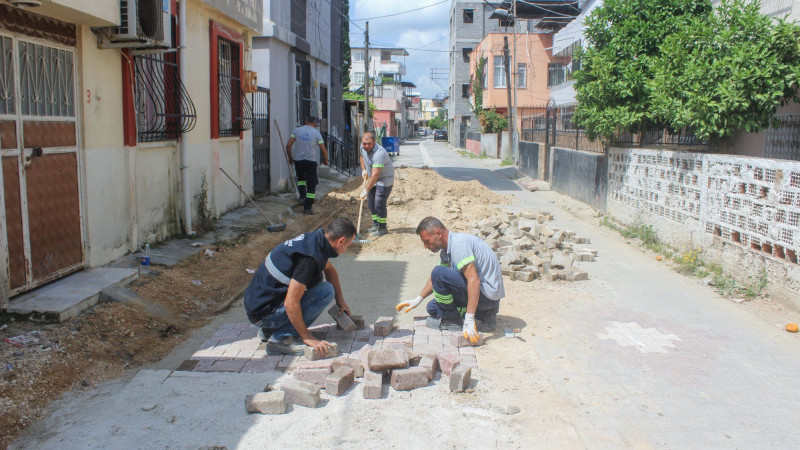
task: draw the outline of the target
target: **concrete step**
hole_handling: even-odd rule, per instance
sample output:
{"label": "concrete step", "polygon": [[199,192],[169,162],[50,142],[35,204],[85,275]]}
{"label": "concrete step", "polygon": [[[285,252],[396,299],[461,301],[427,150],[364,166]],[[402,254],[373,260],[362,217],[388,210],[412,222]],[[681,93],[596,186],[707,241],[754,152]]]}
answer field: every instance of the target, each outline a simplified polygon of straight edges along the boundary
{"label": "concrete step", "polygon": [[138,270],[121,268],[94,268],[78,272],[43,286],[12,299],[6,310],[9,313],[29,316],[33,320],[61,322],[77,316],[83,311],[96,305],[99,301],[101,290],[118,283],[126,284],[138,278]]}

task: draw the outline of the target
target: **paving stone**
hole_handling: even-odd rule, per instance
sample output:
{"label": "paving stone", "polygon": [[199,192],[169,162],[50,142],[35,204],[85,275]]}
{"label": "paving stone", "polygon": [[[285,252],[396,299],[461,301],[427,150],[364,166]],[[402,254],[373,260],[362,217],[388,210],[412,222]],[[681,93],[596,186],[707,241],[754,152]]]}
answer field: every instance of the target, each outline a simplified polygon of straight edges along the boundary
{"label": "paving stone", "polygon": [[430,380],[428,377],[428,371],[422,367],[412,367],[404,369],[396,369],[392,370],[390,383],[393,388],[398,391],[410,390],[426,386]]}
{"label": "paving stone", "polygon": [[360,359],[352,357],[337,357],[332,360],[331,369],[334,371],[343,366],[349,367],[354,370],[354,377],[360,378],[364,376],[364,366]]}
{"label": "paving stone", "polygon": [[371,349],[368,354],[368,362],[366,367],[371,371],[380,372],[393,369],[408,367],[408,361],[406,353],[404,350],[381,349]]}
{"label": "paving stone", "polygon": [[335,342],[329,342],[330,345],[325,353],[319,353],[316,348],[308,346],[304,349],[304,354],[305,358],[311,361],[321,359],[332,358],[338,356],[339,352],[339,345]]}
{"label": "paving stone", "polygon": [[467,347],[463,347],[459,348],[459,354],[463,356],[464,355],[468,355],[472,356],[476,355],[474,347],[470,346],[465,346]]}
{"label": "paving stone", "polygon": [[578,270],[572,270],[568,272],[567,271],[566,277],[568,281],[582,281],[587,280],[589,279],[588,274],[587,272]]}
{"label": "paving stone", "polygon": [[585,261],[592,262],[595,260],[595,256],[593,253],[589,252],[576,252],[574,255],[576,261]]}
{"label": "paving stone", "polygon": [[295,368],[292,373],[294,378],[300,381],[311,383],[321,387],[325,387],[326,380],[331,373],[331,368]]}
{"label": "paving stone", "polygon": [[474,343],[470,341],[470,339],[466,337],[462,334],[456,334],[451,337],[451,342],[453,346],[460,347],[475,346],[479,346],[483,344],[483,335],[479,332],[477,342]]}
{"label": "paving stone", "polygon": [[316,408],[320,401],[320,387],[313,384],[297,380],[290,380],[280,383],[280,388],[285,394],[286,402],[311,408]]}
{"label": "paving stone", "polygon": [[364,374],[364,378],[362,383],[363,389],[363,398],[368,399],[378,399],[382,397],[382,381],[383,377],[381,373],[366,371]]}
{"label": "paving stone", "polygon": [[556,252],[551,256],[550,266],[555,269],[563,269],[571,267],[573,263],[574,259],[574,255],[566,255],[560,252]]}
{"label": "paving stone", "polygon": [[281,360],[277,364],[275,369],[285,371],[293,370],[296,366],[300,358],[297,356],[284,355]]}
{"label": "paving stone", "polygon": [[297,362],[295,366],[295,370],[300,369],[317,369],[326,368],[330,370],[332,365],[333,359],[329,359],[310,361],[301,359]]}
{"label": "paving stone", "polygon": [[327,377],[325,384],[325,388],[328,395],[340,396],[346,392],[354,383],[354,371],[351,367],[341,366]]}
{"label": "paving stone", "polygon": [[246,362],[241,371],[241,373],[263,373],[276,370],[277,361],[269,361],[266,359],[254,359]]}
{"label": "paving stone", "polygon": [[350,318],[356,326],[358,331],[364,329],[365,325],[365,320],[363,316],[364,315],[351,315]]}
{"label": "paving stone", "polygon": [[189,360],[185,360],[174,370],[179,371],[193,371],[196,365],[198,364],[199,360],[187,359]]}
{"label": "paving stone", "polygon": [[328,311],[329,315],[336,321],[338,327],[339,327],[346,331],[356,331],[357,327],[355,323],[354,324],[350,317],[347,313],[341,313],[341,310],[338,305],[334,304]]}
{"label": "paving stone", "polygon": [[375,336],[387,336],[391,333],[393,326],[393,318],[391,317],[381,316],[383,317],[379,317],[373,326]]}
{"label": "paving stone", "polygon": [[409,366],[418,366],[420,362],[423,355],[423,353],[417,351],[411,350],[407,352],[407,357]]}
{"label": "paving stone", "polygon": [[442,353],[437,355],[437,358],[441,372],[449,376],[452,370],[460,363],[460,357],[458,354],[448,353]]}
{"label": "paving stone", "polygon": [[227,360],[218,360],[214,362],[209,371],[214,372],[240,372],[244,365],[247,360],[229,359]]}
{"label": "paving stone", "polygon": [[426,354],[422,356],[418,366],[426,370],[426,374],[429,380],[433,379],[438,368],[437,358],[435,354]]}
{"label": "paving stone", "polygon": [[271,391],[247,395],[245,399],[245,408],[248,413],[275,414],[283,414],[286,410],[286,404],[285,393],[282,391]]}
{"label": "paving stone", "polygon": [[216,360],[214,359],[200,359],[193,369],[194,372],[211,372],[211,368]]}
{"label": "paving stone", "polygon": [[466,365],[459,365],[452,370],[450,374],[449,387],[451,392],[462,392],[470,385],[471,367]]}

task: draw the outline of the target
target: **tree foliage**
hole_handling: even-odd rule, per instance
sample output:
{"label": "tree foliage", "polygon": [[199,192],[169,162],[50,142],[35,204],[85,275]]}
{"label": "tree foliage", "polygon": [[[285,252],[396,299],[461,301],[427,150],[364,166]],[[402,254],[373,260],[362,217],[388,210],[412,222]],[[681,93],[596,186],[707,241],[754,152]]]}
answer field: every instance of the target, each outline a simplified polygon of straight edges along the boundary
{"label": "tree foliage", "polygon": [[489,109],[491,110],[483,110],[478,118],[484,133],[499,133],[504,131],[508,126],[508,119],[504,116],[496,112],[494,108]]}
{"label": "tree foliage", "polygon": [[342,67],[342,79],[343,91],[348,91],[350,82],[351,51],[350,50],[349,27],[349,0],[343,0],[341,13],[342,13],[341,29]]}
{"label": "tree foliage", "polygon": [[435,130],[446,129],[446,122],[444,116],[444,108],[437,110],[437,115],[429,121],[429,128]]}
{"label": "tree foliage", "polygon": [[694,18],[708,15],[712,10],[710,0],[605,0],[603,5],[595,9],[587,18],[585,35],[588,40],[586,49],[579,54],[582,66],[574,75],[578,102],[575,119],[585,127],[590,138],[598,136],[610,136],[619,128],[638,129],[647,117],[652,103],[652,93],[653,65],[661,56],[660,46],[668,36],[682,28]]}
{"label": "tree foliage", "polygon": [[690,24],[667,38],[662,46],[662,56],[654,65],[654,77],[651,82],[654,118],[668,122],[674,129],[691,128],[699,138],[731,136],[737,130],[753,132],[769,126],[770,118],[781,104],[790,99],[798,100],[797,89],[800,72],[800,28],[783,20],[776,21],[759,13],[759,3],[740,0],[725,0],[714,14],[695,18]]}
{"label": "tree foliage", "polygon": [[475,77],[470,82],[474,100],[471,106],[474,114],[479,117],[483,111],[482,101],[483,99],[483,90],[482,81],[484,78],[484,74],[487,58],[479,57],[476,63]]}

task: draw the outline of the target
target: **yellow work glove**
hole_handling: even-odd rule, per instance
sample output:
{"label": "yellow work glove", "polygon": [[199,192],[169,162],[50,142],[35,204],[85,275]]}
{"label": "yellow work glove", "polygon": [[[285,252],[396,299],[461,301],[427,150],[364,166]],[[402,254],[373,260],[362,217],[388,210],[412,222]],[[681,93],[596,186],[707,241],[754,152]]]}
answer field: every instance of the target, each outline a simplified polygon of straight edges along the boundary
{"label": "yellow work glove", "polygon": [[400,303],[395,306],[397,311],[402,311],[406,313],[417,307],[423,300],[423,297],[417,296],[415,299],[407,300]]}
{"label": "yellow work glove", "polygon": [[463,324],[463,331],[464,337],[469,339],[471,343],[476,343],[478,340],[478,336],[475,321],[475,314],[466,313],[464,317]]}

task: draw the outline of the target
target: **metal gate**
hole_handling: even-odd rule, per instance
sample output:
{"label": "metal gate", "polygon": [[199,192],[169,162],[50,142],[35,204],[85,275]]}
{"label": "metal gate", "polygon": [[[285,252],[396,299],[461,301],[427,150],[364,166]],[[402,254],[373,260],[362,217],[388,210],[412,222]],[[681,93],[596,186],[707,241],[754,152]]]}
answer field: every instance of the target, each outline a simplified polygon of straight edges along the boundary
{"label": "metal gate", "polygon": [[76,105],[75,52],[71,47],[47,44],[9,33],[0,35],[0,158],[2,162],[2,210],[8,247],[5,291],[11,296],[82,268],[84,264],[83,238],[79,186],[77,109]]}
{"label": "metal gate", "polygon": [[269,192],[270,188],[270,124],[269,113],[270,103],[269,90],[260,86],[257,92],[252,94],[253,118],[254,116],[252,137],[253,141],[253,184],[254,194],[260,194]]}

